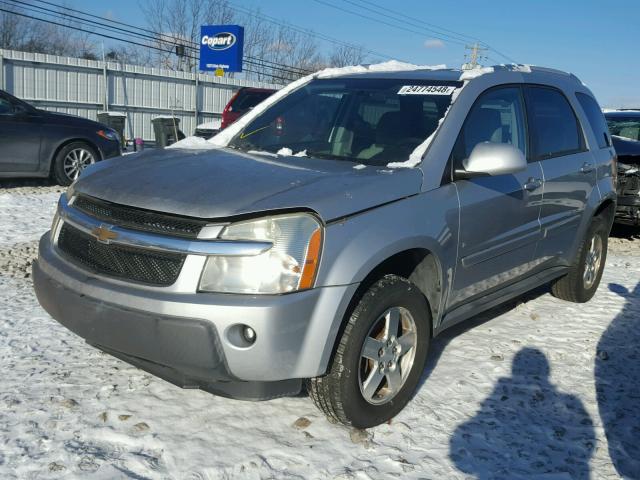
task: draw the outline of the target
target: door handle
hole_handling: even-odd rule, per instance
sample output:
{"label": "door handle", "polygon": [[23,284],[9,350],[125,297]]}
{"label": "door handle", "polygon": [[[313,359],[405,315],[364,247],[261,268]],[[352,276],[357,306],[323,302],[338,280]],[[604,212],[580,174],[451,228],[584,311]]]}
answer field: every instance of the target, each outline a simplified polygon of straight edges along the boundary
{"label": "door handle", "polygon": [[594,168],[593,164],[585,162],[580,169],[580,173],[586,173],[584,174],[592,172],[594,169]]}
{"label": "door handle", "polygon": [[541,179],[539,179],[531,177],[527,181],[523,186],[524,189],[530,192],[535,190],[541,187],[543,183]]}

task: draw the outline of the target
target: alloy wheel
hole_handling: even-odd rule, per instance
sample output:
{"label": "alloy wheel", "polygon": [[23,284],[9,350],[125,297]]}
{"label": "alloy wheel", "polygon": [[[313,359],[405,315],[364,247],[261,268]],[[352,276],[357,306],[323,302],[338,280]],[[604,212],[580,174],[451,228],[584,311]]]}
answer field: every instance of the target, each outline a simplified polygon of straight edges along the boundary
{"label": "alloy wheel", "polygon": [[589,290],[594,284],[599,272],[602,259],[603,245],[601,236],[596,234],[592,237],[589,248],[586,255],[583,279],[585,289]]}
{"label": "alloy wheel", "polygon": [[88,150],[84,148],[76,148],[68,152],[63,161],[63,167],[64,173],[71,181],[75,181],[79,176],[83,169],[96,162],[95,161],[94,155]]}
{"label": "alloy wheel", "polygon": [[417,344],[417,334],[415,322],[410,312],[402,307],[392,307],[383,313],[374,323],[364,341],[360,356],[359,375],[360,390],[364,398],[368,403],[376,405],[385,404],[395,397],[402,388],[413,367]]}

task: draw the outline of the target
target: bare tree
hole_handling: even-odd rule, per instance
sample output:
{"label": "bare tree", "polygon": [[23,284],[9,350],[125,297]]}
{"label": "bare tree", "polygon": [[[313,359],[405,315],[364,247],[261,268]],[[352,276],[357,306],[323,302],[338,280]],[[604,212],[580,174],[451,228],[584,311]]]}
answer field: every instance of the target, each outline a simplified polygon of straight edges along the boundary
{"label": "bare tree", "polygon": [[[291,81],[307,73],[328,66],[342,66],[362,63],[367,58],[362,48],[342,46],[330,51],[321,51],[315,36],[285,25],[265,22],[259,10],[243,10],[239,12],[231,6],[228,0],[139,0],[149,30],[156,33],[155,38],[148,41],[148,48],[131,45],[124,42],[116,43],[109,48],[105,56],[111,61],[144,65],[152,65],[175,70],[196,71],[201,25],[214,24],[239,24],[245,27],[244,57],[245,67],[241,76],[257,80],[279,82]],[[55,21],[64,22],[63,26],[23,17],[10,13],[0,12],[0,48],[46,53],[91,59],[102,58],[93,36],[76,30],[72,19]],[[21,13],[20,7],[6,7],[16,13]],[[177,55],[176,46],[182,46],[183,55]],[[60,12],[64,13],[65,7],[61,5]]]}
{"label": "bare tree", "polygon": [[[227,0],[143,0],[140,5],[149,26],[152,30],[160,34],[154,43],[154,47],[158,49],[155,55],[164,68],[193,70],[196,66],[196,52],[193,48],[198,41],[200,34],[200,26],[207,24],[220,24],[231,23],[234,18],[233,11],[229,8]],[[175,54],[176,44],[185,46],[185,55],[182,59]]]}
{"label": "bare tree", "polygon": [[[244,76],[258,80],[280,82],[293,80],[309,72],[328,66],[341,66],[361,63],[367,58],[362,48],[345,46],[324,54],[320,51],[317,40],[314,36],[289,27],[285,24],[275,25],[265,22],[258,10],[238,14],[226,0],[140,0],[140,4],[151,30],[160,33],[153,46],[159,50],[154,56],[156,63],[165,68],[176,69],[180,68],[191,71],[197,69],[197,46],[199,42],[201,25],[237,23],[243,25],[245,30],[244,56],[245,60]],[[186,58],[181,59],[175,55],[175,44],[185,44]]]}
{"label": "bare tree", "polygon": [[[26,23],[23,18],[7,12],[0,12],[0,48],[9,49],[16,49],[22,42],[22,36],[24,31],[26,31],[25,24]],[[5,8],[11,11],[15,11],[17,10],[9,5]]]}
{"label": "bare tree", "polygon": [[333,67],[342,67],[352,65],[357,65],[363,63],[366,59],[366,55],[362,47],[344,45],[336,48],[329,56],[329,65]]}
{"label": "bare tree", "polygon": [[97,58],[95,41],[91,39],[90,34],[79,32],[74,26],[72,20],[55,20],[64,25],[57,25],[19,15],[24,12],[19,7],[7,7],[10,12],[0,12],[0,47],[25,51],[88,58]]}

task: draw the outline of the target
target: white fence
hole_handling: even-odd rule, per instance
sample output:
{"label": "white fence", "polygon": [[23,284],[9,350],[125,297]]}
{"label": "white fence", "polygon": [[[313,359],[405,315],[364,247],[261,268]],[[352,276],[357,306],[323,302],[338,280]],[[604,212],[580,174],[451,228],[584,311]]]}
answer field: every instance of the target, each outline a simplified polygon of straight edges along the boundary
{"label": "white fence", "polygon": [[180,129],[187,135],[192,135],[197,124],[220,119],[224,107],[235,91],[242,86],[277,89],[282,86],[258,82],[216,77],[212,75],[178,72],[138,66],[0,49],[0,88],[26,101],[39,108],[76,115],[96,120],[98,111],[122,112],[126,115],[125,136],[129,139],[140,137],[148,141],[154,140],[151,118],[162,115],[174,115],[180,119]]}

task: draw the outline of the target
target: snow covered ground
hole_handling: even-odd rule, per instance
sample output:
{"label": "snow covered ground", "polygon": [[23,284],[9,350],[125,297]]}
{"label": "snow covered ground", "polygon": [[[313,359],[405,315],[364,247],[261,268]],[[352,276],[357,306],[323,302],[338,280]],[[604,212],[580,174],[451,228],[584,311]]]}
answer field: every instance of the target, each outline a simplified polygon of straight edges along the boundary
{"label": "snow covered ground", "polygon": [[253,404],[225,399],[197,391],[182,390],[89,347],[54,321],[38,306],[26,270],[39,235],[48,229],[59,187],[4,185],[0,192],[0,479],[62,478],[103,479],[333,478],[342,479],[413,478],[451,479],[476,478],[615,479],[640,477],[640,239],[614,239],[602,284],[594,300],[582,306],[555,300],[544,288],[456,327],[435,340],[421,386],[412,402],[392,423],[363,432],[329,424],[305,396]]}

